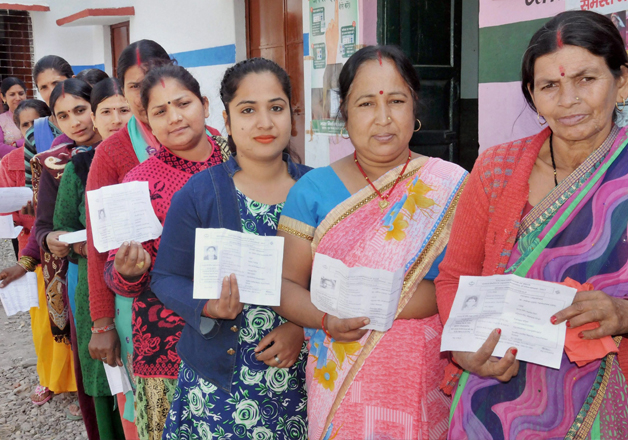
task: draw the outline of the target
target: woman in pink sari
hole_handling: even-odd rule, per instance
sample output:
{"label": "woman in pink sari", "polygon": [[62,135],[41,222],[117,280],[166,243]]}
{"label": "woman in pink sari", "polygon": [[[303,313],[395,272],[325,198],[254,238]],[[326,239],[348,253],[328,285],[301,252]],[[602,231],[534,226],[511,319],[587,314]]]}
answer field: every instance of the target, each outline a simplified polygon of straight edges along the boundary
{"label": "woman in pink sari", "polygon": [[[466,172],[454,164],[412,153],[408,146],[412,133],[421,128],[417,118],[419,81],[411,63],[400,49],[389,45],[362,48],[347,61],[340,75],[340,110],[356,152],[329,166],[313,170],[296,183],[288,196],[278,230],[285,239],[282,297],[279,313],[305,328],[309,351],[307,370],[309,438],[314,439],[426,439],[446,437],[450,401],[438,388],[447,362],[439,353],[441,326],[437,314],[433,280],[446,246],[459,192],[464,185]],[[322,255],[342,261],[346,266],[404,272],[404,282],[392,327],[386,331],[364,330],[370,322],[368,317],[339,318],[318,310],[312,303],[309,290],[313,262]]]}

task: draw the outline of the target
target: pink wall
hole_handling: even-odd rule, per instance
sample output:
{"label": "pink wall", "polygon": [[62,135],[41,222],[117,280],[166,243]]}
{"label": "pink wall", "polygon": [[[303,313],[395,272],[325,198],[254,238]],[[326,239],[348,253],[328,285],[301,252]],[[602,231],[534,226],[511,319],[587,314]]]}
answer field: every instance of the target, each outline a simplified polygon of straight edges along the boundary
{"label": "pink wall", "polygon": [[360,44],[369,45],[377,45],[377,0],[362,0],[360,3],[360,36],[359,40]]}

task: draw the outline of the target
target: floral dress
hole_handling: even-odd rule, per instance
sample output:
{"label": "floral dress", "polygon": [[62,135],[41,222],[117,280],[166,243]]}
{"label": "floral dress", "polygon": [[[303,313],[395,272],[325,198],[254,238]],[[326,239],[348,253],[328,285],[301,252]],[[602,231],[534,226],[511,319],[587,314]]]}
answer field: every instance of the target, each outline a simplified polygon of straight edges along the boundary
{"label": "floral dress", "polygon": [[[305,387],[305,370],[307,351],[302,350],[298,360],[290,369],[271,367],[256,360],[254,350],[260,340],[271,331],[286,321],[269,307],[246,304],[243,310],[242,329],[240,333],[238,354],[233,379],[232,395],[227,393],[202,378],[182,360],[174,397],[164,431],[163,440],[175,440],[210,439],[214,440],[247,438],[254,440],[294,440],[307,438],[307,395]],[[253,201],[237,190],[238,200],[244,233],[260,235],[275,235],[283,204],[268,205]]]}

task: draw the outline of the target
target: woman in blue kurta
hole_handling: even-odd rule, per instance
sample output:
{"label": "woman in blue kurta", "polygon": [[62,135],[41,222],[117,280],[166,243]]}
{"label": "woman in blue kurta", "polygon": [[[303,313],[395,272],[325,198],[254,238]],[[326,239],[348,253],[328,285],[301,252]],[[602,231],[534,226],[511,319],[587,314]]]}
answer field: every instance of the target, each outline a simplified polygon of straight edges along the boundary
{"label": "woman in blue kurta", "polygon": [[288,145],[291,132],[290,84],[286,72],[273,62],[259,58],[242,61],[227,71],[221,85],[221,97],[226,108],[225,121],[233,157],[227,162],[197,174],[174,196],[165,223],[159,251],[152,274],[152,289],[165,306],[177,313],[186,323],[177,347],[181,362],[175,393],[164,431],[163,439],[213,438],[307,439],[305,372],[306,353],[303,344],[303,329],[283,319],[269,307],[240,303],[235,274],[223,280],[221,300],[193,300],[194,250],[196,228],[226,228],[246,234],[275,235],[283,204],[291,187],[309,168],[292,162]]}

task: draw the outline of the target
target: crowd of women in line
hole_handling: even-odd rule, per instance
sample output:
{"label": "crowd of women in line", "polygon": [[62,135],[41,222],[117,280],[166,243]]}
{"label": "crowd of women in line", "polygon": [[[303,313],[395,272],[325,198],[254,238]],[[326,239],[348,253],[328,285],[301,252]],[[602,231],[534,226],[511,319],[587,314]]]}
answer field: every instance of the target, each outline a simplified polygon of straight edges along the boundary
{"label": "crowd of women in line", "polygon": [[[22,227],[17,265],[0,272],[4,286],[29,271],[38,272],[41,307],[30,310],[40,384],[30,397],[37,406],[58,393],[78,391],[78,404],[68,409],[68,417],[82,417],[89,439],[436,439],[522,439],[526,438],[619,439],[628,437],[628,390],[624,374],[628,353],[619,335],[628,333],[627,277],[628,271],[628,132],[615,123],[628,97],[628,58],[620,35],[608,17],[582,11],[558,14],[534,34],[522,60],[522,93],[544,128],[534,136],[488,149],[480,155],[470,175],[455,164],[413,153],[408,143],[419,128],[420,81],[410,61],[397,46],[369,46],[358,51],[345,63],[339,77],[339,115],[356,152],[326,167],[310,170],[289,146],[294,129],[289,75],[275,63],[261,58],[247,59],[227,69],[219,88],[227,137],[205,124],[209,106],[195,78],[154,41],[140,40],[125,48],[118,61],[117,80],[93,70],[76,75],[64,59],[50,54],[37,62],[32,75],[43,101],[25,100],[26,88],[19,79],[4,78],[0,90],[9,110],[1,115],[0,186],[32,186],[34,199],[13,217]],[[500,358],[491,357],[502,331],[496,328],[477,352],[440,353],[440,337],[462,275],[489,275],[507,273],[580,287],[573,304],[550,318],[551,323],[576,329],[583,342],[614,335],[619,351],[582,365],[564,356],[559,370],[517,360],[517,346]],[[193,299],[195,229],[226,228],[246,234],[285,237],[281,307],[241,304],[236,276],[225,277],[219,300]],[[341,318],[319,311],[308,294],[313,263],[319,254],[340,260],[346,265],[394,271],[404,267],[405,279],[393,327],[385,332],[364,329],[369,317]],[[160,238],[143,243],[126,242],[106,255],[94,248],[85,191],[131,181],[148,181],[152,206],[164,229]],[[134,390],[111,397],[103,365],[125,367]],[[67,246],[58,236],[86,228],[88,241]]]}

